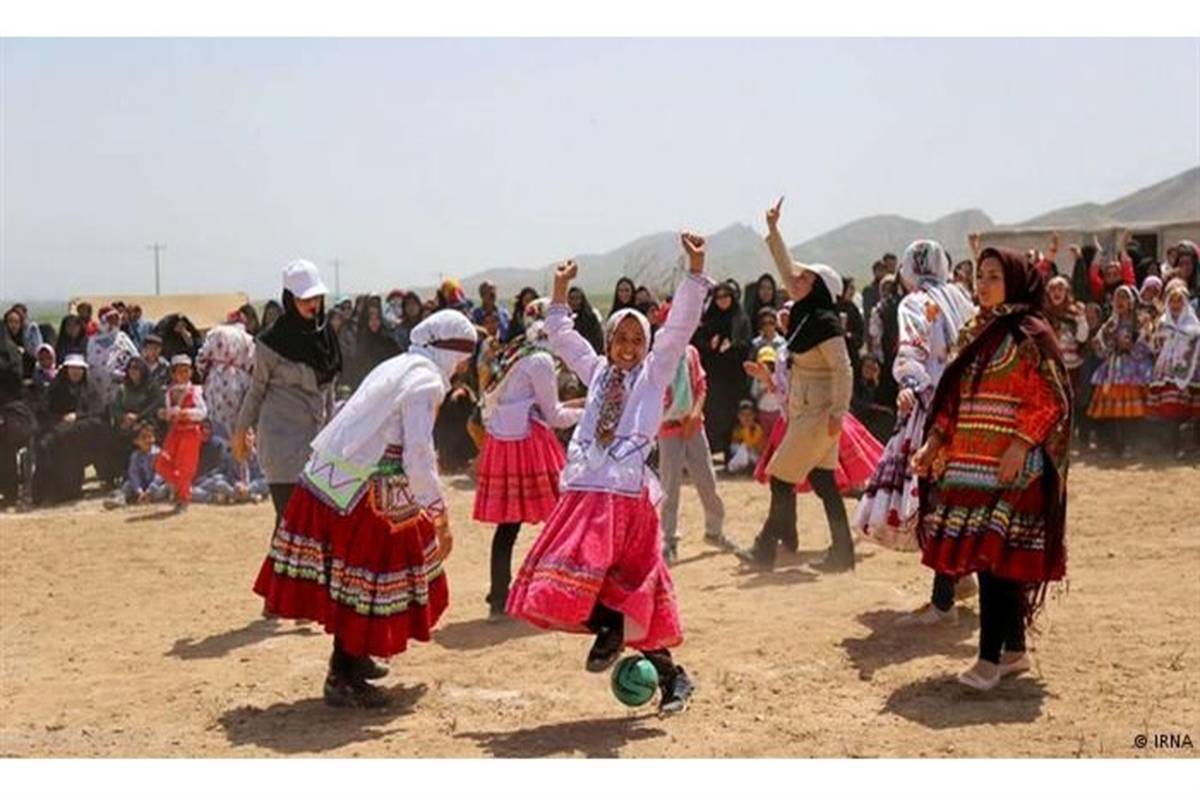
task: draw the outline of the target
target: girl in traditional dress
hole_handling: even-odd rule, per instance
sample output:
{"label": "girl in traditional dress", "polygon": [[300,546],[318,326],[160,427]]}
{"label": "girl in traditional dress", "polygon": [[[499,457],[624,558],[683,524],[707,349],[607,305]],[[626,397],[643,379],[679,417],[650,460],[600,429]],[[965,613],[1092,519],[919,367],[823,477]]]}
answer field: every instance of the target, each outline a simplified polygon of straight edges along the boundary
{"label": "girl in traditional dress", "polygon": [[1069,375],[1073,394],[1078,395],[1081,384],[1081,374],[1084,358],[1084,351],[1091,335],[1091,331],[1086,316],[1085,307],[1073,297],[1070,281],[1065,277],[1060,275],[1048,280],[1046,291],[1047,296],[1046,313],[1047,319],[1055,330],[1060,351]]}
{"label": "girl in traditional dress", "polygon": [[825,559],[814,567],[828,571],[846,571],[854,568],[854,550],[843,500],[838,490],[835,475],[839,454],[839,444],[853,389],[853,378],[844,330],[835,309],[835,298],[842,294],[842,279],[835,270],[824,264],[801,265],[793,261],[778,229],[782,199],[767,211],[767,244],[787,290],[794,300],[789,315],[786,354],[790,360],[786,431],[767,463],[766,472],[770,476],[771,496],[769,513],[751,549],[737,551],[738,557],[751,568],[773,569],[778,541],[789,547],[796,539],[796,485],[807,480],[821,500],[831,532],[832,545]]}
{"label": "girl in traditional dress", "polygon": [[1032,665],[1025,649],[1025,627],[1043,603],[1048,582],[1063,579],[1066,570],[1065,537],[1067,461],[1071,426],[1071,389],[1054,330],[1043,314],[1044,286],[1040,273],[1019,252],[988,247],[981,252],[977,290],[981,312],[970,324],[958,354],[945,368],[929,409],[926,439],[913,458],[913,470],[929,480],[922,483],[919,532],[923,563],[938,573],[955,578],[977,573],[980,587],[980,637],[978,661],[958,678],[964,685],[983,691],[992,689],[1004,676],[1028,670]]}
{"label": "girl in traditional dress", "polygon": [[524,333],[509,343],[499,354],[497,370],[488,381],[480,381],[483,392],[482,421],[486,432],[480,452],[473,519],[497,525],[491,545],[491,584],[487,599],[490,619],[504,618],[508,598],[513,547],[522,524],[540,524],[549,516],[559,496],[559,478],[565,462],[564,449],[552,430],[575,426],[582,412],[582,403],[560,403],[555,361],[549,350],[542,315],[545,301],[534,301],[521,314]]}
{"label": "girl in traditional dress", "polygon": [[1106,425],[1110,445],[1117,456],[1122,458],[1127,448],[1128,423],[1145,417],[1147,391],[1154,362],[1153,354],[1144,331],[1139,327],[1135,314],[1135,293],[1128,285],[1121,285],[1115,290],[1112,314],[1101,328],[1092,345],[1104,360],[1091,376],[1093,391],[1088,413],[1089,417]]}
{"label": "girl in traditional dress", "polygon": [[234,430],[242,403],[251,385],[255,356],[255,341],[246,328],[246,321],[241,311],[232,311],[228,316],[226,322],[209,330],[197,357],[197,365],[204,378],[205,399],[209,407],[209,418],[227,430]]}
{"label": "girl in traditional dress", "polygon": [[166,419],[170,427],[156,464],[156,471],[174,491],[176,512],[185,511],[191,503],[192,485],[197,473],[203,437],[201,422],[208,416],[202,387],[192,383],[192,362],[188,355],[180,353],[171,358],[172,384],[167,388],[165,399]]}
{"label": "girl in traditional dress", "polygon": [[[960,287],[950,282],[950,262],[942,246],[937,241],[917,240],[905,250],[900,268],[900,278],[907,292],[899,304],[899,346],[893,366],[893,376],[901,389],[896,402],[899,423],[870,479],[856,511],[853,526],[865,537],[883,546],[904,551],[915,551],[919,485],[910,465],[911,459],[923,440],[928,407],[946,364],[953,355],[960,330],[975,314],[974,305]],[[953,605],[952,591],[949,607],[939,609],[949,614]]]}
{"label": "girl in traditional dress", "polygon": [[1170,424],[1178,459],[1184,455],[1182,427],[1187,421],[1192,421],[1195,438],[1200,442],[1200,320],[1188,300],[1188,291],[1183,281],[1173,280],[1168,288],[1166,306],[1153,337],[1152,346],[1156,355],[1147,401],[1149,415]]}
{"label": "girl in traditional dress", "polygon": [[568,288],[579,268],[571,261],[556,269],[553,300],[546,324],[550,349],[590,387],[584,412],[571,440],[561,482],[563,493],[521,568],[509,596],[508,613],[540,627],[597,635],[585,662],[588,672],[602,672],[612,665],[626,646],[642,651],[658,670],[661,690],[660,713],[683,711],[694,688],[685,670],[674,662],[669,649],[682,643],[683,637],[672,579],[663,558],[663,542],[655,505],[661,491],[646,464],[664,412],[664,397],[697,324],[711,281],[703,275],[704,239],[685,232],[681,239],[689,261],[689,274],[681,281],[669,317],[652,342],[649,321],[636,309],[624,308],[608,319],[608,357],[598,356],[574,329],[567,304]]}
{"label": "girl in traditional dress", "polygon": [[408,353],[389,359],[369,373],[343,408],[311,442],[312,454],[289,501],[254,586],[269,614],[318,622],[335,638],[324,688],[324,701],[335,706],[371,707],[386,704],[389,697],[367,681],[388,674],[372,657],[390,657],[406,650],[409,640],[426,641],[448,604],[448,588],[442,565],[453,544],[439,481],[433,435],[435,417],[455,373],[467,365],[476,342],[476,330],[466,316],[452,309],[436,312],[413,329]]}

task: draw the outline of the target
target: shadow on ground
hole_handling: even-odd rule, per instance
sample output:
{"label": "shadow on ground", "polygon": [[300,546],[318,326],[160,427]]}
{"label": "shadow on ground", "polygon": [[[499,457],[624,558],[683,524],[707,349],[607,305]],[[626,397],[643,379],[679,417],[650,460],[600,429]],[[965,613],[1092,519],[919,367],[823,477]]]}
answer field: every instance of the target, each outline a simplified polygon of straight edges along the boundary
{"label": "shadow on ground", "polygon": [[486,649],[504,642],[524,638],[545,632],[517,619],[509,618],[496,622],[491,622],[483,618],[468,621],[451,623],[433,632],[433,641],[448,649],[466,651]]}
{"label": "shadow on ground", "polygon": [[581,755],[590,758],[616,758],[626,743],[660,737],[666,734],[663,730],[642,725],[649,717],[636,717],[592,719],[551,724],[533,728],[502,732],[472,732],[458,733],[455,737],[474,741],[491,756],[503,758],[524,758]]}
{"label": "shadow on ground", "polygon": [[254,745],[281,754],[300,754],[329,752],[353,743],[377,740],[403,732],[395,729],[383,729],[393,721],[412,712],[426,693],[428,688],[422,683],[409,687],[399,686],[383,690],[392,698],[388,707],[370,710],[328,707],[320,696],[276,704],[263,708],[244,706],[227,711],[217,721],[232,746]]}
{"label": "shadow on ground", "polygon": [[224,656],[236,649],[254,644],[271,637],[286,636],[311,636],[320,634],[318,628],[307,626],[295,626],[288,629],[279,619],[269,618],[260,618],[240,628],[208,636],[198,641],[190,637],[178,639],[165,654],[185,660],[219,658]]}
{"label": "shadow on ground", "polygon": [[903,686],[892,693],[881,712],[894,714],[933,730],[941,730],[992,724],[1026,724],[1037,720],[1042,714],[1044,701],[1048,694],[1042,681],[1030,675],[1007,679],[990,692],[981,693],[959,684],[954,675],[941,675]]}
{"label": "shadow on ground", "polygon": [[864,612],[855,619],[869,629],[869,633],[863,638],[845,638],[839,644],[846,652],[862,680],[870,681],[877,669],[932,655],[943,655],[954,658],[969,659],[976,651],[973,640],[979,622],[975,610],[960,605],[958,623],[953,625],[940,625],[918,628],[897,626],[896,621],[907,613],[895,610],[877,610]]}

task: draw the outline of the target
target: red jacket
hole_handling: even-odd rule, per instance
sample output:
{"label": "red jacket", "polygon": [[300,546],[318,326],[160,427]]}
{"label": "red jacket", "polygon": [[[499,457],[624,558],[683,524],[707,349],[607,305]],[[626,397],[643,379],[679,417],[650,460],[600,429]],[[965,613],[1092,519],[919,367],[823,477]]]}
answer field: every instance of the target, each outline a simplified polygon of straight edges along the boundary
{"label": "red jacket", "polygon": [[[1093,301],[1098,303],[1103,301],[1105,287],[1103,277],[1101,263],[1096,258],[1089,269],[1089,283]],[[1123,253],[1120,260],[1123,284],[1136,288],[1136,278],[1133,264],[1128,255]]]}

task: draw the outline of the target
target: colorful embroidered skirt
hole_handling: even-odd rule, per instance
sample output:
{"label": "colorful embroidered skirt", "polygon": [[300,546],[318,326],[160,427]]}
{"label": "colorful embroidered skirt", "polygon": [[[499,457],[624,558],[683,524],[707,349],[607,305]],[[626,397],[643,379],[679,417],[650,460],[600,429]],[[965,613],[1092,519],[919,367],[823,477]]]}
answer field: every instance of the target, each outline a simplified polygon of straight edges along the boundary
{"label": "colorful embroidered skirt", "polygon": [[[850,412],[843,415],[843,425],[838,444],[838,462],[835,471],[835,478],[838,490],[844,494],[852,493],[862,488],[867,482],[883,454],[883,446]],[[760,456],[754,471],[754,478],[762,483],[769,483],[767,467],[772,456],[785,436],[788,424],[786,415],[780,415],[771,432],[766,449]],[[797,492],[806,492],[812,489],[806,480],[797,484]]]}
{"label": "colorful embroidered skirt", "polygon": [[1150,385],[1146,402],[1147,414],[1155,418],[1181,421],[1200,418],[1200,385],[1193,383],[1181,388],[1173,382],[1165,381],[1157,381]]}
{"label": "colorful embroidered skirt", "polygon": [[1046,551],[1045,506],[1042,480],[1045,467],[1045,453],[1040,447],[1029,451],[1022,473],[1011,486],[1001,486],[998,479],[998,461],[993,458],[962,456],[948,462],[944,474],[931,489],[930,508],[920,519],[920,538],[923,564],[940,574],[958,577],[978,571],[987,571],[999,577],[1020,582],[1037,582],[1061,579],[1065,572],[1065,554],[1054,563],[1047,563]]}
{"label": "colorful embroidered skirt", "polygon": [[320,499],[302,481],[294,490],[253,589],[264,598],[266,612],[291,619],[306,619],[322,624],[327,632],[338,637],[344,650],[350,655],[387,657],[405,651],[410,638],[425,642],[448,604],[448,585],[440,562],[435,559],[437,544],[433,523],[421,512],[395,520],[374,485],[344,517]]}
{"label": "colorful embroidered skirt", "polygon": [[919,487],[917,478],[910,466],[911,458],[923,441],[926,413],[919,405],[909,413],[886,444],[883,455],[868,482],[854,515],[852,527],[873,542],[894,550],[911,551],[918,549],[916,532],[919,509]]}
{"label": "colorful embroidered skirt", "polygon": [[598,602],[625,615],[625,645],[643,650],[675,647],[684,640],[672,579],[662,557],[662,540],[657,513],[646,491],[638,498],[606,493],[568,490],[563,494],[525,560],[509,592],[508,613],[541,628],[575,632],[589,632],[585,624]]}
{"label": "colorful embroidered skirt", "polygon": [[1146,401],[1147,389],[1145,385],[1122,383],[1094,385],[1090,403],[1087,412],[1089,417],[1095,419],[1132,419],[1145,417],[1146,411]]}
{"label": "colorful embroidered skirt", "polygon": [[559,495],[559,477],[565,463],[564,449],[554,434],[545,424],[534,421],[526,438],[518,440],[506,440],[486,435],[478,462],[478,474],[473,517],[477,521],[497,524],[518,522],[536,524],[545,520],[554,508]]}

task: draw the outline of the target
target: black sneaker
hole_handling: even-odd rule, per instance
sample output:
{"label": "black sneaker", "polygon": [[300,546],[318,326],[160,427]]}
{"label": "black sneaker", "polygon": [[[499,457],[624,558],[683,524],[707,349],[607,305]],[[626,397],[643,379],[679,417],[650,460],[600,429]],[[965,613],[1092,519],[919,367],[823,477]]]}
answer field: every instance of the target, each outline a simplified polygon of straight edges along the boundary
{"label": "black sneaker", "polygon": [[335,707],[366,708],[377,708],[386,706],[390,701],[388,695],[378,688],[364,681],[351,679],[331,672],[327,676],[324,686],[323,695],[326,704]]}
{"label": "black sneaker", "polygon": [[613,665],[622,652],[624,643],[623,632],[620,628],[605,627],[600,630],[592,647],[588,654],[586,664],[586,671],[594,673],[603,672]]}
{"label": "black sneaker", "polygon": [[756,538],[754,543],[749,549],[735,549],[735,554],[744,565],[757,570],[769,571],[773,570],[775,563],[775,550],[774,543],[768,544],[761,538]]}
{"label": "black sneaker", "polygon": [[689,701],[695,690],[695,686],[682,666],[676,666],[674,672],[660,682],[661,698],[659,709],[660,714],[667,715],[678,713],[686,709]]}
{"label": "black sneaker", "polygon": [[783,537],[780,541],[784,549],[792,554],[796,554],[799,550],[798,536],[797,536],[794,531]]}

